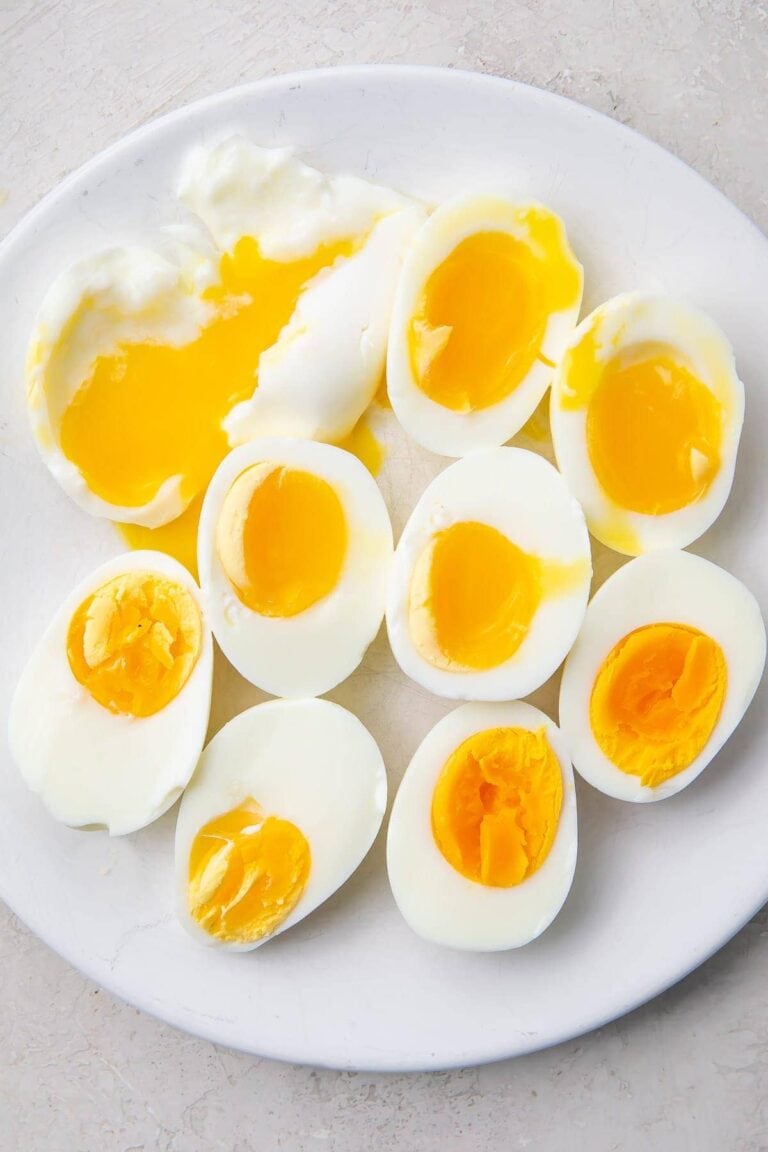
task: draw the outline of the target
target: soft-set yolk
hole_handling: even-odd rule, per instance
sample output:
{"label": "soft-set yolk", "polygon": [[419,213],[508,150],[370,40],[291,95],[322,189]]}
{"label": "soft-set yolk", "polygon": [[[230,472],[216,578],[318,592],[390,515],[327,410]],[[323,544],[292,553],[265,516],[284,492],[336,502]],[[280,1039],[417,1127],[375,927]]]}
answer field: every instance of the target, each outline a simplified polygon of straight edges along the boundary
{"label": "soft-set yolk", "polygon": [[347,550],[347,527],[343,507],[335,490],[324,478],[302,470],[267,462],[253,465],[240,474],[225,497],[217,525],[216,548],[224,571],[242,603],[260,615],[272,617],[292,617],[306,610],[329,594],[335,587],[342,572]]}
{"label": "soft-set yolk", "polygon": [[199,656],[202,642],[202,625],[199,609],[192,595],[181,585],[150,572],[133,571],[111,579],[85,600],[72,616],[67,637],[67,654],[72,673],[99,704],[113,712],[146,717],[158,712],[177,696],[187,681]]}
{"label": "soft-set yolk", "polygon": [[189,856],[187,895],[189,912],[197,924],[210,935],[223,942],[235,944],[251,944],[275,932],[296,907],[305,889],[311,869],[310,846],[302,831],[290,821],[266,813],[249,797],[242,804],[216,817],[203,826],[194,837]]}
{"label": "soft-set yolk", "polygon": [[466,878],[489,886],[506,888],[520,883],[540,869],[550,851],[556,835],[563,798],[562,772],[545,732],[511,727],[490,729],[475,733],[454,750],[442,769],[433,793],[431,814],[433,835],[444,858]]}
{"label": "soft-set yolk", "polygon": [[543,598],[571,591],[584,575],[584,563],[562,564],[528,555],[496,528],[477,521],[460,521],[434,535],[416,563],[410,587],[409,620],[411,637],[419,653],[435,667],[453,671],[493,669],[511,658],[524,641]]}
{"label": "soft-set yolk", "polygon": [[727,665],[719,643],[695,628],[679,624],[661,623],[644,626],[626,635],[609,653],[595,678],[590,701],[590,721],[593,734],[603,753],[623,772],[639,777],[644,786],[654,788],[689,767],[706,746],[718,721],[727,690]]}
{"label": "soft-set yolk", "polygon": [[567,250],[559,219],[542,208],[527,208],[519,220],[529,236],[524,241],[502,231],[482,231],[464,238],[429,276],[408,329],[408,343],[412,374],[419,388],[433,401],[460,414],[480,410],[503,401],[527,376],[537,357],[546,361],[540,353],[550,315],[575,304],[581,291],[581,271]]}

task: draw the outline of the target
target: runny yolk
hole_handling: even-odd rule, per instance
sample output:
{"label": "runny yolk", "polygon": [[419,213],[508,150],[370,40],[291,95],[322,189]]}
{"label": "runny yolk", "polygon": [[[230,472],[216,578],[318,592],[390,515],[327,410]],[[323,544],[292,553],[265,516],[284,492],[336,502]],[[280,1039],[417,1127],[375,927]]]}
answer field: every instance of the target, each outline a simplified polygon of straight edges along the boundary
{"label": "runny yolk", "polygon": [[310,846],[302,831],[290,821],[266,813],[249,797],[242,804],[216,817],[203,826],[194,837],[189,856],[187,895],[189,912],[198,925],[210,935],[224,942],[236,944],[253,943],[275,932],[296,907],[305,889],[311,869]]}
{"label": "runny yolk", "polygon": [[543,598],[568,592],[578,585],[585,574],[584,563],[562,564],[529,555],[494,527],[475,521],[460,521],[434,535],[416,563],[410,588],[409,619],[411,637],[419,653],[435,667],[453,671],[492,669],[510,659],[524,641]]}
{"label": "runny yolk", "polygon": [[443,767],[433,793],[431,814],[433,835],[444,858],[466,878],[488,886],[507,888],[518,884],[535,873],[544,862],[555,840],[563,798],[562,772],[543,728],[536,731],[512,727],[488,729],[474,734],[453,751]]}
{"label": "runny yolk", "polygon": [[329,594],[335,587],[342,572],[347,550],[347,526],[343,507],[335,490],[324,478],[302,470],[267,462],[252,465],[237,477],[224,500],[217,527],[216,548],[224,571],[242,603],[260,615],[272,617],[292,617],[306,610]]}
{"label": "runny yolk", "polygon": [[181,585],[150,572],[132,571],[109,580],[83,602],[72,617],[67,635],[67,654],[72,673],[99,704],[113,712],[146,717],[158,712],[174,699],[184,687],[198,658],[202,642],[202,627],[199,609],[191,594]]}
{"label": "runny yolk", "polygon": [[606,757],[625,773],[639,777],[644,787],[656,787],[690,766],[708,742],[720,716],[727,688],[727,666],[720,644],[700,631],[682,624],[660,623],[642,626],[619,641],[604,660],[595,679],[590,700],[590,722],[595,739]]}
{"label": "runny yolk", "polygon": [[550,315],[575,304],[581,292],[581,272],[564,242],[560,220],[545,209],[528,208],[519,221],[528,234],[525,241],[502,231],[477,232],[461,240],[428,278],[408,329],[408,344],[412,374],[419,388],[433,401],[456,412],[466,413],[486,408],[503,400],[525,379],[540,354]]}

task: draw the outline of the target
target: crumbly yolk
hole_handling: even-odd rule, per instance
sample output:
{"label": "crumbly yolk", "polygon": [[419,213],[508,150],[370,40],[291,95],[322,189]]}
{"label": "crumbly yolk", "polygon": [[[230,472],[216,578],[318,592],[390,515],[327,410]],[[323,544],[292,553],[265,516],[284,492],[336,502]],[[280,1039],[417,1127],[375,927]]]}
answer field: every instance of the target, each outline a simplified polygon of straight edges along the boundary
{"label": "crumbly yolk", "polygon": [[536,872],[548,855],[556,835],[563,797],[562,772],[543,728],[536,731],[506,726],[475,733],[454,750],[441,771],[433,793],[431,816],[434,839],[446,860],[466,878],[489,886],[507,888],[518,884]]}
{"label": "crumbly yolk", "polygon": [[543,208],[527,208],[520,217],[529,237],[524,241],[502,231],[477,232],[462,240],[429,276],[408,329],[408,344],[412,373],[419,388],[433,401],[460,414],[484,409],[505,399],[527,376],[537,357],[549,363],[540,353],[550,315],[577,302],[581,289],[581,271],[566,248],[560,220]]}
{"label": "crumbly yolk", "polygon": [[290,821],[266,813],[249,797],[243,803],[208,822],[195,835],[189,855],[187,895],[189,912],[198,925],[210,935],[226,943],[250,944],[272,934],[289,916],[301,898],[311,871],[311,848],[302,831]]}
{"label": "crumbly yolk", "polygon": [[202,642],[202,624],[198,606],[189,591],[176,582],[146,571],[132,571],[109,580],[83,602],[72,617],[67,635],[67,654],[72,673],[100,705],[113,712],[142,717],[152,716],[172,701],[184,687],[198,658]]}
{"label": "crumbly yolk", "polygon": [[410,588],[409,619],[411,637],[419,653],[435,667],[453,671],[492,669],[511,658],[526,638],[536,612],[545,597],[570,592],[585,576],[585,563],[562,564],[529,555],[494,527],[475,521],[460,521],[434,535],[416,563]]}
{"label": "crumbly yolk", "polygon": [[590,701],[590,723],[595,738],[603,753],[623,772],[639,777],[644,787],[656,787],[690,766],[707,744],[718,721],[727,690],[727,665],[719,643],[695,628],[679,624],[661,623],[642,627],[626,635],[609,653],[595,678]]}
{"label": "crumbly yolk", "polygon": [[324,478],[305,471],[267,462],[250,466],[233,483],[223,503],[217,527],[216,546],[223,569],[242,603],[260,615],[272,617],[292,617],[306,610],[330,593],[339,580],[347,552],[347,527],[343,507],[335,490]]}

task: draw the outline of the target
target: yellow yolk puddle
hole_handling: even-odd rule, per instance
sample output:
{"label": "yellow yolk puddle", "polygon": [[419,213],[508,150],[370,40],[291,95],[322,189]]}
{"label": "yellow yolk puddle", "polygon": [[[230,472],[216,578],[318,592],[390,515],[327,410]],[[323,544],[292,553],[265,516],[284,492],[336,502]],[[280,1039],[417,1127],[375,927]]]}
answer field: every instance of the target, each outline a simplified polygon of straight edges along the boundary
{"label": "yellow yolk puddle", "polygon": [[433,835],[440,851],[450,865],[468,879],[489,886],[506,888],[519,884],[542,867],[556,836],[563,796],[561,768],[543,729],[537,731],[508,727],[477,732],[455,749],[442,769],[433,793],[431,814]]}
{"label": "yellow yolk puddle", "polygon": [[198,658],[202,642],[202,627],[199,609],[191,594],[181,585],[150,572],[134,571],[114,578],[103,585],[83,602],[72,617],[67,635],[67,654],[72,673],[99,704],[113,712],[145,717],[158,712],[179,694],[187,681]]}
{"label": "yellow yolk puddle", "polygon": [[299,828],[288,820],[265,814],[255,801],[249,798],[240,805],[214,818],[197,832],[190,849],[187,894],[189,912],[197,924],[210,935],[226,943],[241,944],[253,943],[275,932],[296,907],[305,889],[311,869],[310,845]]}
{"label": "yellow yolk puddle", "polygon": [[525,378],[538,357],[550,315],[576,303],[581,290],[581,271],[566,249],[559,219],[544,209],[528,208],[520,220],[530,239],[524,242],[502,231],[478,232],[461,241],[428,278],[407,334],[412,374],[420,389],[435,402],[451,410],[464,413],[484,409],[505,399]]}
{"label": "yellow yolk puddle", "polygon": [[323,478],[307,472],[267,462],[252,465],[235,480],[223,503],[217,527],[216,546],[223,569],[242,603],[255,612],[267,617],[292,617],[306,610],[330,593],[335,588],[342,571],[347,549],[347,525],[341,501],[332,486]]}
{"label": "yellow yolk puddle", "polygon": [[375,478],[379,473],[386,456],[386,450],[383,444],[379,441],[370,425],[368,414],[364,414],[351,431],[343,440],[339,442],[338,446],[356,456]]}
{"label": "yellow yolk puddle", "polygon": [[197,532],[203,497],[202,493],[194,498],[188,507],[179,517],[160,527],[151,529],[137,525],[125,524],[117,525],[121,535],[129,546],[134,549],[143,549],[158,550],[172,556],[185,566],[194,577],[198,580],[197,553]]}
{"label": "yellow yolk puddle", "polygon": [[609,653],[596,676],[590,699],[590,724],[598,745],[611,762],[627,774],[638,776],[645,787],[656,787],[690,766],[707,744],[718,721],[727,689],[727,667],[723,651],[715,640],[694,628],[679,624],[659,623],[642,627],[626,635]]}
{"label": "yellow yolk puddle", "polygon": [[568,593],[578,586],[586,574],[585,562],[562,564],[528,555],[498,530],[481,522],[461,521],[435,534],[415,565],[410,591],[409,618],[411,637],[420,654],[434,666],[448,670],[488,670],[512,658],[526,638],[537,609],[544,598]]}

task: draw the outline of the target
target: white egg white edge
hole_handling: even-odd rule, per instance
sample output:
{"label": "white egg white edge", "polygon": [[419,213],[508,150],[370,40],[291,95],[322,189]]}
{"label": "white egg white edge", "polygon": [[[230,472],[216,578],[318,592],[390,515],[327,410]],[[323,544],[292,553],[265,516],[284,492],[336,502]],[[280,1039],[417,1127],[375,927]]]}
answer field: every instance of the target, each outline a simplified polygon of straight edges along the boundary
{"label": "white egg white edge", "polygon": [[[72,827],[105,827],[110,835],[125,835],[151,823],[171,807],[192,776],[205,740],[210,708],[213,662],[211,635],[198,587],[186,569],[172,558],[153,551],[136,551],[110,559],[82,580],[58,609],[22,672],[10,707],[9,742],[13,758],[26,785],[39,795],[52,817]],[[66,650],[67,633],[72,616],[83,601],[103,583],[126,572],[146,569],[177,582],[190,592],[202,613],[202,641],[199,657],[184,687],[166,707],[148,718],[114,714],[100,705],[71,673]],[[124,802],[133,793],[139,800]],[[83,789],[92,793],[84,801]]]}
{"label": "white egg white edge", "polygon": [[[358,459],[342,449],[310,441],[286,438],[260,438],[232,451],[220,465],[209,486],[203,503],[198,530],[198,567],[201,586],[213,632],[226,657],[243,677],[270,694],[292,698],[318,696],[331,689],[354,672],[382,624],[393,551],[392,527],[384,500],[373,477]],[[216,548],[216,530],[223,502],[234,480],[250,465],[264,461],[306,470],[326,480],[338,494],[347,520],[348,540],[344,567],[336,587],[323,599],[296,616],[287,619],[262,617],[240,602],[223,569]],[[320,654],[319,661],[312,658],[314,651]]]}
{"label": "white egg white edge", "polygon": [[[387,805],[387,775],[378,745],[359,719],[342,707],[326,700],[276,700],[254,706],[234,718],[211,739],[180,805],[175,840],[177,911],[180,922],[198,943],[235,952],[252,951],[297,924],[335,893],[359,867],[377,837]],[[305,835],[310,845],[311,865],[308,883],[294,910],[274,932],[255,943],[243,944],[224,943],[209,935],[190,917],[187,898],[188,863],[193,838],[205,823],[242,803],[249,796],[259,803],[267,814],[292,821]],[[243,748],[248,762],[241,761]]]}
{"label": "white egg white edge", "polygon": [[[766,656],[766,631],[760,608],[754,596],[737,578],[711,562],[685,551],[654,552],[630,561],[609,578],[590,602],[581,632],[565,663],[561,685],[559,710],[560,726],[569,748],[574,767],[589,784],[613,798],[641,803],[657,801],[680,792],[703,772],[739,724],[762,678]],[[707,744],[690,766],[655,788],[645,787],[638,777],[623,772],[606,757],[594,737],[589,718],[590,698],[596,675],[614,645],[635,629],[652,623],[679,623],[693,627],[716,640],[723,651],[727,666],[726,694],[721,714]]]}
{"label": "white egg white edge", "polygon": [[[576,864],[578,837],[575,783],[566,743],[555,723],[538,709],[521,702],[462,705],[446,716],[426,735],[407,769],[394,800],[387,837],[387,868],[395,902],[412,931],[429,942],[458,950],[497,951],[521,947],[538,937],[555,919],[570,891]],[[506,726],[537,730],[543,727],[561,768],[563,788],[563,800],[557,832],[548,856],[536,872],[520,884],[509,888],[494,888],[471,881],[455,870],[441,854],[432,833],[431,812],[433,792],[442,768],[454,749],[476,732]]]}
{"label": "white egg white edge", "polygon": [[[631,292],[612,298],[584,319],[567,342],[554,378],[550,404],[550,424],[556,460],[570,487],[582,505],[591,534],[608,547],[627,555],[685,547],[700,537],[718,518],[731,491],[744,416],[745,401],[744,386],[737,374],[732,346],[714,321],[690,304],[674,297],[645,292]],[[600,324],[608,357],[628,343],[661,342],[681,350],[699,379],[715,393],[726,408],[720,470],[702,499],[675,512],[653,516],[628,511],[615,503],[600,486],[589,459],[586,436],[587,407],[571,410],[563,407],[561,398],[567,390],[566,353],[592,331],[596,323]],[[622,529],[627,530],[637,542],[637,548],[621,544]],[[712,383],[718,376],[726,381],[725,395],[719,395]]]}
{"label": "white egg white edge", "polygon": [[[482,450],[450,465],[425,489],[406,525],[396,549],[389,588],[386,617],[391,649],[403,673],[434,694],[450,699],[501,701],[527,696],[548,679],[561,664],[577,636],[587,606],[592,571],[589,538],[583,514],[556,469],[541,456],[521,448],[502,447]],[[461,520],[477,520],[498,529],[522,550],[541,558],[584,563],[584,579],[571,593],[545,598],[534,616],[528,635],[511,659],[487,671],[451,671],[434,667],[420,654],[411,637],[409,618],[410,588],[415,564],[435,532]]]}
{"label": "white egg white edge", "polygon": [[[479,231],[504,231],[524,241],[527,233],[511,214],[522,206],[546,206],[514,201],[499,191],[479,195],[462,196],[439,206],[417,233],[403,266],[392,311],[387,362],[388,393],[395,414],[407,432],[425,449],[441,455],[458,458],[474,450],[500,445],[511,438],[528,420],[551,383],[554,368],[538,358],[525,377],[507,398],[485,409],[467,413],[454,412],[430,399],[418,386],[413,377],[408,348],[408,327],[429,276],[462,240]],[[556,365],[577,322],[582,298],[582,291],[570,308],[550,314],[540,349],[541,354]],[[564,247],[580,271],[583,286],[583,268],[573,253],[561,220]]]}

